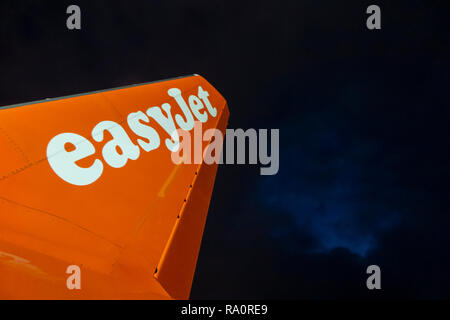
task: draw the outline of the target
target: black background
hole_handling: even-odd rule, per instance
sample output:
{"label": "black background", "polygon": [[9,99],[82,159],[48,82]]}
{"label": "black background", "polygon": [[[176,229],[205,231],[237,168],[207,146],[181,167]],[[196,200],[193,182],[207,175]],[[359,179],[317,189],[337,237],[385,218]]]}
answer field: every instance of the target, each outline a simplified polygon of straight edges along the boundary
{"label": "black background", "polygon": [[[223,166],[219,169],[191,296],[195,299],[324,298],[450,298],[449,173],[449,80],[448,1],[203,1],[160,0],[156,1],[2,1],[0,5],[0,105],[5,105],[96,90],[196,73],[205,77],[227,98],[231,113],[229,128],[280,128],[280,170],[277,176],[260,176],[258,166]],[[82,14],[82,30],[70,32],[66,27],[66,7],[71,4],[80,5]],[[382,273],[382,290],[370,291],[366,288],[366,267],[372,264],[380,265]],[[380,5],[382,14],[382,30],[369,31],[366,27],[366,8],[371,4]]]}

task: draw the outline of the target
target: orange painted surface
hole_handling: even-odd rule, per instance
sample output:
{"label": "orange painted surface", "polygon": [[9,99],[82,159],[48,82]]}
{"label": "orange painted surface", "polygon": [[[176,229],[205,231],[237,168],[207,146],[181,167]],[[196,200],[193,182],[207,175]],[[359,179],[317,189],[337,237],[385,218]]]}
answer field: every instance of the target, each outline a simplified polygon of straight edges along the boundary
{"label": "orange painted surface", "polygon": [[[189,95],[199,95],[198,86],[208,93],[211,105],[217,110],[217,116],[209,115],[202,129],[217,128],[224,132],[229,114],[225,99],[200,75],[171,80],[6,108],[0,110],[0,299],[187,299],[189,295],[215,177],[217,165],[196,164],[174,164],[165,142],[169,135],[152,117],[147,125],[155,129],[160,138],[160,147],[147,152],[140,147],[139,157],[118,168],[110,166],[102,155],[102,150],[113,137],[105,130],[104,141],[98,142],[92,136],[92,129],[102,121],[113,121],[123,128],[133,144],[138,146],[138,139],[144,140],[127,125],[127,115],[169,102],[173,117],[178,114],[185,118],[182,110],[167,90],[178,87],[187,103]],[[96,148],[94,153],[74,163],[81,168],[89,168],[98,159],[104,167],[101,176],[95,181],[86,185],[75,185],[64,180],[51,168],[46,149],[53,138],[63,133],[74,133],[87,139]],[[79,265],[81,270],[81,290],[69,290],[66,285],[68,265]],[[61,153],[70,153],[75,146],[65,146]]]}

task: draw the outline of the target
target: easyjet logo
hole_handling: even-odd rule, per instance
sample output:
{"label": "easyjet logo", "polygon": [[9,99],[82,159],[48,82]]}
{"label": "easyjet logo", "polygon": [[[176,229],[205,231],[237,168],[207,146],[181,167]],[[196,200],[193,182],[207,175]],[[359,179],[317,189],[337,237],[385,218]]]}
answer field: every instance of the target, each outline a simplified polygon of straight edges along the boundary
{"label": "easyjet logo", "polygon": [[113,121],[102,121],[93,128],[91,135],[96,142],[103,142],[105,130],[109,132],[113,138],[104,145],[102,151],[102,157],[97,157],[89,167],[80,167],[77,162],[96,153],[96,148],[88,139],[75,133],[62,133],[52,138],[47,147],[47,158],[51,167],[59,177],[70,184],[82,186],[91,184],[101,177],[105,164],[115,168],[123,168],[129,160],[137,160],[142,151],[149,152],[160,147],[161,139],[158,133],[150,124],[151,118],[171,137],[165,139],[165,145],[169,151],[174,152],[179,149],[180,141],[178,129],[189,131],[193,129],[195,121],[206,122],[209,116],[217,117],[217,109],[210,104],[208,92],[199,86],[197,95],[190,95],[186,102],[183,97],[180,89],[174,88],[168,90],[168,95],[174,99],[182,111],[183,115],[179,114],[172,115],[170,103],[164,103],[160,106],[149,107],[145,112],[141,111],[130,113],[127,117],[127,124],[130,130],[140,137],[135,145],[121,125]]}

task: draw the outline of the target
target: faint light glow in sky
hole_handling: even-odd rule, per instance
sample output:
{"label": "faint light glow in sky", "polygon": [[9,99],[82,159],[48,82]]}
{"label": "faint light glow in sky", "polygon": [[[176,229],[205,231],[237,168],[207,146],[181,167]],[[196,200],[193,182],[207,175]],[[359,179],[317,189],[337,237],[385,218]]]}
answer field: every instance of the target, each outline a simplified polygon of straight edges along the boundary
{"label": "faint light glow in sky", "polygon": [[[386,199],[390,199],[389,191],[385,190],[385,186],[390,184],[389,177],[379,176],[374,176],[372,166],[378,165],[375,159],[379,151],[376,146],[371,145],[359,140],[350,147],[345,147],[341,139],[326,131],[322,134],[312,134],[314,142],[309,141],[309,148],[302,148],[302,142],[288,150],[282,148],[287,154],[281,156],[280,171],[278,175],[271,178],[267,178],[260,189],[259,198],[263,204],[290,214],[295,222],[297,230],[313,237],[318,246],[309,249],[308,252],[321,253],[337,248],[346,248],[353,253],[364,256],[377,245],[377,240],[382,232],[398,223],[400,215],[392,209]],[[273,236],[277,237],[284,230],[274,230]]]}

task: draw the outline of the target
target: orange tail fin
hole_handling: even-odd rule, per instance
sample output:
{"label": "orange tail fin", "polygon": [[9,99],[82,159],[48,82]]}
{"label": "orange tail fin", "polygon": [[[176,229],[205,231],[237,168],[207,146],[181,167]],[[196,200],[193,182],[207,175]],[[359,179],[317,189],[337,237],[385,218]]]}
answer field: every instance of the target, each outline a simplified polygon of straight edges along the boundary
{"label": "orange tail fin", "polygon": [[[102,91],[26,104],[0,108],[0,264],[0,299],[188,299],[218,164],[175,164],[170,157],[182,141],[173,128],[193,132],[193,121],[202,121],[203,130],[215,128],[224,133],[229,114],[225,99],[201,76],[194,75],[175,79]],[[79,274],[66,273],[71,265],[79,266]],[[68,282],[79,280],[79,284],[73,288]],[[210,142],[202,141],[202,150]]]}

